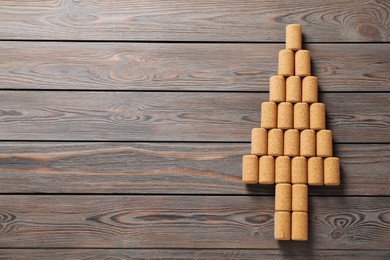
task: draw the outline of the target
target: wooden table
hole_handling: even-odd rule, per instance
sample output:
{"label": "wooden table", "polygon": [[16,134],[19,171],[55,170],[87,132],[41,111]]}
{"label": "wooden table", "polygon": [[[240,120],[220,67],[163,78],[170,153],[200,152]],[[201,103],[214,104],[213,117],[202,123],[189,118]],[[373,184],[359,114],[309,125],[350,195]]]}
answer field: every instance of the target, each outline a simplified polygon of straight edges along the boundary
{"label": "wooden table", "polygon": [[[267,0],[223,1],[119,1],[22,1],[0,0],[0,232],[0,259],[109,259],[148,258],[243,259],[325,258],[390,259],[390,6],[388,1],[300,0],[293,2]],[[284,48],[284,26],[289,23],[302,23],[306,48],[312,52],[313,74],[319,77],[320,101],[327,104],[327,127],[333,131],[335,155],[341,158],[341,187],[311,188],[309,202],[309,242],[275,241],[273,235],[274,186],[244,186],[241,181],[241,156],[250,152],[250,130],[260,124],[260,103],[268,99],[268,78],[277,72],[277,51]]]}

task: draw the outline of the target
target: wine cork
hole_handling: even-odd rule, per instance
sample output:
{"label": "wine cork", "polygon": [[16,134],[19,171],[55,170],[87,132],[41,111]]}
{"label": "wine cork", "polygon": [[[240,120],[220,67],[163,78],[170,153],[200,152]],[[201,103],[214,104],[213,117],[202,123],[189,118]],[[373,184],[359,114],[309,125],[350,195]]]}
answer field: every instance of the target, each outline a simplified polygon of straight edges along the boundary
{"label": "wine cork", "polygon": [[301,79],[299,76],[291,76],[286,79],[286,101],[293,103],[301,102],[302,98]]}
{"label": "wine cork", "polygon": [[276,103],[272,102],[263,102],[261,105],[261,127],[267,129],[276,128],[277,124],[277,107]]}
{"label": "wine cork", "polygon": [[294,128],[299,130],[308,129],[310,125],[309,114],[309,106],[307,103],[301,102],[300,103],[296,103],[294,106],[294,118],[293,120],[294,124]]}
{"label": "wine cork", "polygon": [[282,76],[277,75],[275,76],[271,76],[270,79],[269,99],[269,101],[274,102],[284,102],[286,99],[286,87],[285,78]]}
{"label": "wine cork", "polygon": [[275,211],[291,211],[292,205],[292,195],[291,184],[281,183],[280,184],[276,184],[275,193]]}
{"label": "wine cork", "polygon": [[324,185],[329,186],[338,186],[340,183],[340,173],[339,158],[335,157],[324,158]]}
{"label": "wine cork", "polygon": [[295,157],[293,156],[298,156],[300,152],[300,149],[299,130],[295,129],[289,129],[284,132],[284,155],[286,156]]}
{"label": "wine cork", "polygon": [[287,156],[280,156],[275,158],[275,183],[291,183],[291,161],[289,157]]}
{"label": "wine cork", "polygon": [[294,184],[306,184],[307,182],[307,159],[304,157],[295,157],[291,159],[291,183]]}
{"label": "wine cork", "polygon": [[322,157],[332,157],[332,149],[333,151],[332,144],[332,131],[330,130],[321,130],[317,132],[317,156]]}
{"label": "wine cork", "polygon": [[291,218],[291,239],[293,240],[304,241],[308,240],[308,214],[305,212],[293,212]]}
{"label": "wine cork", "polygon": [[325,129],[325,104],[321,103],[314,103],[310,105],[310,128],[316,130],[320,130]]}
{"label": "wine cork", "polygon": [[282,129],[291,129],[293,126],[293,105],[289,102],[283,102],[278,104],[277,121],[277,128]]}
{"label": "wine cork", "polygon": [[255,155],[245,155],[243,156],[242,167],[242,180],[244,183],[251,184],[257,184],[259,180],[259,160],[257,156]]}
{"label": "wine cork", "polygon": [[302,101],[305,102],[310,103],[314,103],[318,102],[318,81],[317,77],[313,76],[307,76],[302,79]]}
{"label": "wine cork", "polygon": [[316,156],[316,135],[315,131],[310,129],[305,129],[307,130],[303,130],[300,134],[300,156],[308,157],[312,157]]}
{"label": "wine cork", "polygon": [[305,184],[293,184],[292,187],[292,211],[295,212],[307,212],[308,210],[308,186]]}
{"label": "wine cork", "polygon": [[320,157],[312,157],[308,159],[308,184],[314,186],[319,186],[323,185],[324,179],[324,163],[322,158]]}
{"label": "wine cork", "polygon": [[292,50],[294,51],[301,50],[302,46],[302,37],[301,28],[300,24],[290,24],[286,26],[286,49]]}
{"label": "wine cork", "polygon": [[260,155],[266,155],[268,151],[267,145],[268,141],[267,130],[264,128],[253,128],[252,130],[251,143],[251,154]]}
{"label": "wine cork", "polygon": [[283,131],[280,129],[272,129],[268,131],[268,155],[275,156],[282,156],[284,152],[283,147]]}
{"label": "wine cork", "polygon": [[274,184],[275,178],[275,171],[274,158],[271,156],[261,156],[259,160],[259,183],[262,184]]}
{"label": "wine cork", "polygon": [[294,52],[290,50],[280,50],[278,56],[278,75],[283,76],[290,76],[294,75]]}
{"label": "wine cork", "polygon": [[305,50],[300,50],[295,53],[295,75],[302,77],[309,76],[311,75],[310,53],[310,51],[306,50]]}
{"label": "wine cork", "polygon": [[291,234],[291,212],[277,211],[274,214],[274,238],[277,240],[290,240]]}

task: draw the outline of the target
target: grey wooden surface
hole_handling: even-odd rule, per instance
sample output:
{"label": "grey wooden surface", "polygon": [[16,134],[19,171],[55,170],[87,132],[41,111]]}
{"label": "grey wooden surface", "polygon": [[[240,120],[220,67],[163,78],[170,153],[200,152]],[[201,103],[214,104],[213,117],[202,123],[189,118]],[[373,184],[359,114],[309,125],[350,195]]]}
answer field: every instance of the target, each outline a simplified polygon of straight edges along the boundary
{"label": "grey wooden surface", "polygon": [[[301,0],[293,2],[277,1],[121,1],[26,1],[0,0],[0,259],[324,259],[389,259],[390,215],[390,44],[390,6],[388,1],[317,1]],[[284,28],[287,23],[302,23],[305,47],[311,51],[313,74],[319,77],[320,100],[327,105],[327,125],[334,133],[334,153],[341,158],[341,187],[310,187],[310,239],[306,242],[278,242],[273,239],[274,186],[246,185],[241,184],[241,156],[250,152],[250,130],[260,122],[260,103],[268,99],[268,78],[277,72],[277,51],[283,48]]]}

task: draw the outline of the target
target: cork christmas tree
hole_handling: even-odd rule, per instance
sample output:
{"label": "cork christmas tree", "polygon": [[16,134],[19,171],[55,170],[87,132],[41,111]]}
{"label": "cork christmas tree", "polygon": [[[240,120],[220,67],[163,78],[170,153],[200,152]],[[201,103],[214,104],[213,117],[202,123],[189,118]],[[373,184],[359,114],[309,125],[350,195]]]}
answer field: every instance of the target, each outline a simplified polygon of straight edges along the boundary
{"label": "cork christmas tree", "polygon": [[270,77],[269,101],[261,103],[261,127],[252,129],[251,148],[251,155],[243,155],[242,181],[247,184],[275,184],[274,239],[279,240],[308,240],[308,186],[337,186],[340,182],[339,158],[333,157],[332,140],[332,132],[326,129],[325,120],[325,104],[318,102],[318,84],[317,77],[311,75],[310,51],[302,49],[301,25],[297,24],[291,24],[286,26],[286,49],[278,51],[278,75]]}

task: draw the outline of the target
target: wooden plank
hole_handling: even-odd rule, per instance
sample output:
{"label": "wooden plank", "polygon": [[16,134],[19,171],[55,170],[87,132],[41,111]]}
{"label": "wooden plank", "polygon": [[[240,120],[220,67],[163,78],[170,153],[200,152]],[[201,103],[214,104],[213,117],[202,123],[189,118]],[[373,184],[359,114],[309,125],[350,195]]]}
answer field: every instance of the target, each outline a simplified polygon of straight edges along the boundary
{"label": "wooden plank", "polygon": [[[228,93],[128,92],[114,92],[22,91],[4,91],[0,93],[2,119],[0,123],[0,136],[2,140],[86,140],[158,141],[249,141],[251,128],[259,126],[260,116],[260,103],[268,99],[268,94],[238,93]],[[390,119],[389,94],[375,93],[324,93],[320,98],[327,106],[328,128],[334,131],[334,141],[339,142],[390,142],[389,127]]]}
{"label": "wooden plank", "polygon": [[[0,200],[2,219],[0,238],[0,248],[48,248],[52,247],[57,248],[184,248],[278,249],[296,247],[295,243],[281,243],[273,239],[273,223],[274,197],[254,196],[88,196],[3,196]],[[389,219],[390,203],[389,198],[347,197],[310,197],[310,228],[309,241],[300,243],[301,249],[338,249],[387,250],[390,242],[390,223]]]}
{"label": "wooden plank", "polygon": [[389,41],[390,37],[389,14],[390,7],[387,1],[372,1],[328,0],[325,5],[323,1],[301,0],[288,3],[282,0],[275,1],[271,0],[260,1],[252,0],[230,0],[172,1],[149,0],[140,2],[111,0],[101,1],[92,4],[81,1],[33,1],[23,0],[19,1],[7,0],[2,0],[0,12],[0,34],[2,39],[90,40],[130,40],[209,41],[284,41],[284,26],[289,23],[301,23],[304,27],[305,39],[310,42],[369,41]]}
{"label": "wooden plank", "polygon": [[[0,142],[0,193],[84,193],[105,194],[109,193],[136,194],[258,194],[274,195],[274,185],[255,185],[245,186],[241,181],[241,157],[250,151],[250,144],[208,143],[65,143],[54,143],[48,142],[40,143]],[[388,178],[390,169],[390,145],[366,144],[337,144],[334,148],[335,154],[341,158],[341,175],[342,181],[340,187],[310,187],[311,195],[390,196],[390,179]]]}
{"label": "wooden plank", "polygon": [[[200,44],[126,43],[24,42],[0,42],[0,73],[1,89],[40,89],[131,90],[238,91],[269,91],[269,77],[277,73],[277,52],[285,47],[281,44]],[[388,70],[390,47],[386,44],[310,44],[304,47],[311,50],[313,72],[319,79],[320,91],[328,92],[349,91],[389,91],[390,77]]]}
{"label": "wooden plank", "polygon": [[287,253],[290,259],[305,259],[309,258],[322,259],[360,259],[364,260],[371,259],[388,259],[390,256],[390,251],[366,250],[319,250],[303,249],[298,247],[296,248],[290,248],[286,251],[282,249],[278,250],[251,250],[227,249],[223,250],[219,249],[215,250],[211,249],[0,249],[0,259],[10,259],[17,260],[34,259],[45,260],[60,259],[65,260],[88,259],[100,260],[113,259],[119,260],[130,259],[222,259],[262,259],[279,260],[286,259]]}

